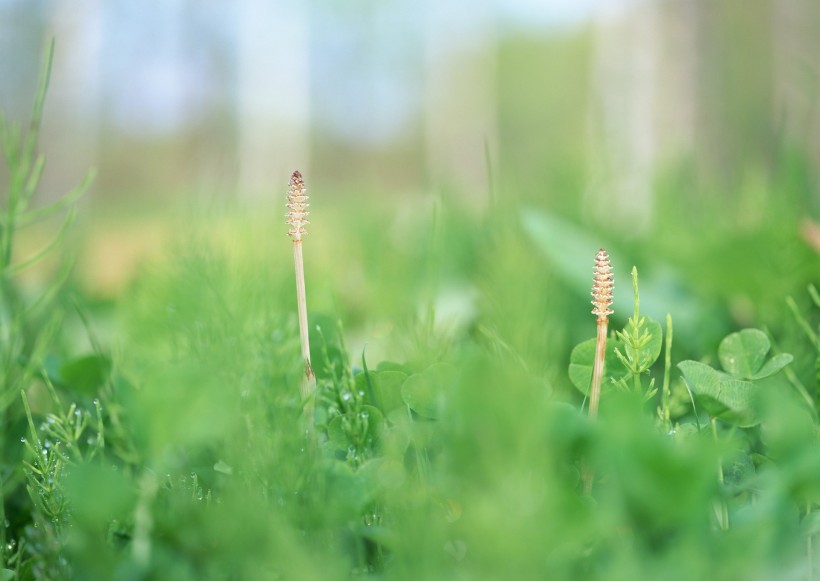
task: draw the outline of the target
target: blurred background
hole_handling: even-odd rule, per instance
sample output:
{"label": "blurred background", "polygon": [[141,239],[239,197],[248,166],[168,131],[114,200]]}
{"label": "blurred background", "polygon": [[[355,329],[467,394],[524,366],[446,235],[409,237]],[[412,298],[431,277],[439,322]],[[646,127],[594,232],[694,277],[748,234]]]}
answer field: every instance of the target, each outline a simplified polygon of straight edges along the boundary
{"label": "blurred background", "polygon": [[[47,38],[57,40],[52,80],[46,107],[42,148],[48,160],[42,190],[44,202],[78,183],[90,166],[98,175],[86,199],[87,215],[104,217],[162,212],[175,199],[240,200],[278,210],[291,170],[302,169],[311,192],[326,199],[360,195],[408,201],[443,192],[479,213],[486,209],[492,191],[630,238],[647,237],[665,202],[659,198],[668,185],[690,205],[720,197],[750,229],[759,224],[785,180],[807,218],[819,210],[817,172],[820,155],[820,112],[817,105],[820,74],[820,5],[814,0],[424,0],[346,1],[244,0],[228,3],[181,0],[0,0],[0,106],[12,120],[26,123]],[[141,224],[142,236],[119,225],[110,234],[121,239],[93,245],[102,255],[89,262],[121,266],[157,237]],[[116,287],[124,272],[93,274]]]}

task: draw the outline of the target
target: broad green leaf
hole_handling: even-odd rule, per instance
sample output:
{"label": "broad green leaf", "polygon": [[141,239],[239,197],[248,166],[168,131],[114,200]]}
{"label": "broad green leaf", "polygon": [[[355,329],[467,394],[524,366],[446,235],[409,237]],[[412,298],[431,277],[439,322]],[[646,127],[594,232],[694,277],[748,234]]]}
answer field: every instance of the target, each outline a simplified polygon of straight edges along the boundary
{"label": "broad green leaf", "polygon": [[770,343],[767,336],[762,331],[755,329],[745,329],[739,332],[731,334],[724,338],[719,347],[718,354],[722,367],[726,372],[739,379],[751,379],[760,371],[766,356],[770,348]]}
{"label": "broad green leaf", "polygon": [[441,405],[438,388],[431,379],[426,374],[414,374],[407,378],[402,387],[401,392],[402,398],[406,405],[416,413],[426,418],[435,419],[439,417]]}
{"label": "broad green leaf", "polygon": [[780,353],[769,359],[763,366],[751,379],[757,380],[765,378],[775,374],[792,362],[793,356],[788,353]]}
{"label": "broad green leaf", "polygon": [[[371,400],[371,391],[370,387],[372,386],[372,404],[387,413],[397,408],[403,408],[404,404],[401,391],[402,386],[408,377],[403,371],[370,371],[367,376],[363,373],[356,377],[356,388],[368,394],[367,402]],[[370,385],[367,384],[368,377],[369,375]]]}
{"label": "broad green leaf", "polygon": [[15,573],[13,570],[5,569],[1,569],[0,572],[0,581],[10,581],[14,579],[15,577]]}
{"label": "broad green leaf", "polygon": [[697,394],[716,394],[719,390],[720,378],[720,374],[715,370],[709,366],[699,362],[688,360],[680,362],[677,366],[681,371],[687,384],[692,391]]}
{"label": "broad green leaf", "polygon": [[404,383],[401,390],[402,399],[409,408],[419,415],[431,419],[436,419],[440,417],[443,406],[443,392],[452,381],[453,369],[451,365],[439,363],[431,366],[421,373],[409,376]]}
{"label": "broad green leaf", "polygon": [[[576,345],[571,354],[568,372],[571,382],[583,395],[588,395],[592,377],[595,353],[596,339],[592,338]],[[622,364],[615,354],[616,347],[622,351],[624,347],[621,342],[609,339],[606,344],[604,378],[602,389],[606,390],[611,383],[610,378],[618,379],[624,376],[626,372]]]}
{"label": "broad green leaf", "polygon": [[95,395],[99,388],[103,386],[108,379],[111,367],[110,359],[102,355],[92,354],[67,361],[61,365],[59,373],[61,383],[66,387],[75,392],[87,395]]}
{"label": "broad green leaf", "polygon": [[693,361],[683,361],[677,365],[681,371],[688,386],[697,397],[700,403],[709,414],[735,424],[741,427],[750,427],[760,422],[753,413],[752,404],[755,388],[753,383],[746,381],[734,379],[727,379],[718,372],[707,365]]}

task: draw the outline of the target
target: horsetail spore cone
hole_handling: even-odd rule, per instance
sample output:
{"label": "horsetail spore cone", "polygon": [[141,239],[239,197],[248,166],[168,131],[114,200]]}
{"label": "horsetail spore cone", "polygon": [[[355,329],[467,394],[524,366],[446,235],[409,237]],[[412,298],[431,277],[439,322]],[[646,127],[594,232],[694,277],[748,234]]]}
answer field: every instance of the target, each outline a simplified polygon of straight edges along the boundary
{"label": "horsetail spore cone", "polygon": [[[591,294],[593,307],[592,314],[597,315],[597,334],[591,386],[589,392],[589,417],[593,419],[597,418],[604,368],[607,333],[608,318],[613,312],[612,308],[614,284],[611,265],[608,254],[602,247],[596,255],[592,290]],[[583,464],[582,474],[585,495],[591,494],[594,477],[594,472]]]}
{"label": "horsetail spore cone", "polygon": [[612,308],[614,284],[612,269],[609,256],[602,247],[596,255],[592,290],[591,294],[593,298],[592,303],[594,307],[591,313],[597,316],[597,336],[592,380],[590,391],[589,416],[593,418],[597,416],[604,368],[608,318],[613,312]]}
{"label": "horsetail spore cone", "polygon": [[305,284],[302,250],[302,236],[307,234],[305,226],[310,223],[307,219],[309,206],[304,181],[299,171],[294,171],[290,179],[286,205],[288,209],[286,222],[290,227],[288,233],[293,241],[295,272],[296,276],[297,302],[302,354],[305,364],[305,380],[302,384],[301,393],[303,399],[307,398],[310,394],[309,384],[314,378],[310,360]]}
{"label": "horsetail spore cone", "polygon": [[307,234],[305,226],[310,223],[307,219],[309,203],[305,185],[300,171],[294,171],[290,179],[286,205],[289,210],[285,216],[289,219],[285,222],[291,227],[288,233],[292,238],[294,242],[300,242],[302,235]]}

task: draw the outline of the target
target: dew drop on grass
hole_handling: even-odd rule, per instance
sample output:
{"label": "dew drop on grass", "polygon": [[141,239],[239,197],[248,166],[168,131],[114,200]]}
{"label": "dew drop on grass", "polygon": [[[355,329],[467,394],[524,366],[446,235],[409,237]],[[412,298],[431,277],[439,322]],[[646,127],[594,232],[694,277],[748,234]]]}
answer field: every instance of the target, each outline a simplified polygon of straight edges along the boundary
{"label": "dew drop on grass", "polygon": [[75,416],[79,417],[81,415],[81,411],[80,409],[76,409],[74,413]]}
{"label": "dew drop on grass", "polygon": [[342,395],[342,400],[344,401],[348,401],[351,399],[351,395],[350,392],[344,392]]}
{"label": "dew drop on grass", "polygon": [[20,439],[21,443],[25,444],[26,443],[26,439],[25,437],[21,437]]}

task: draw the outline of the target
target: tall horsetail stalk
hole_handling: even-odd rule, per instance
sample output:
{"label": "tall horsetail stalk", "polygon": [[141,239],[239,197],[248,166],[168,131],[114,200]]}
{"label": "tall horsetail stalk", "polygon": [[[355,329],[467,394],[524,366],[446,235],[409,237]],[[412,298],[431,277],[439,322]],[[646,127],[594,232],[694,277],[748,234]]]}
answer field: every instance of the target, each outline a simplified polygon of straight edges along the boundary
{"label": "tall horsetail stalk", "polygon": [[297,304],[302,354],[305,365],[305,377],[301,384],[300,390],[302,399],[307,401],[311,393],[310,385],[316,380],[311,366],[308,327],[303,255],[302,250],[302,236],[307,234],[305,226],[310,223],[307,219],[309,203],[304,182],[300,171],[294,171],[290,179],[286,205],[288,209],[286,222],[290,227],[288,233],[293,242],[294,260],[296,280]]}
{"label": "tall horsetail stalk", "polygon": [[[589,417],[593,419],[597,418],[604,369],[606,346],[608,318],[613,312],[611,308],[613,300],[614,281],[609,256],[602,247],[596,255],[592,290],[591,294],[593,298],[592,303],[593,307],[592,314],[597,315],[597,334],[591,386],[589,392]],[[582,472],[584,491],[586,495],[591,494],[594,477],[594,473],[590,468],[583,467]]]}
{"label": "tall horsetail stalk", "polygon": [[591,294],[593,298],[591,302],[594,307],[591,313],[597,316],[597,334],[595,355],[590,393],[589,416],[593,418],[597,417],[604,368],[607,334],[608,318],[613,312],[612,308],[614,284],[611,265],[609,256],[602,247],[596,255],[592,290]]}

